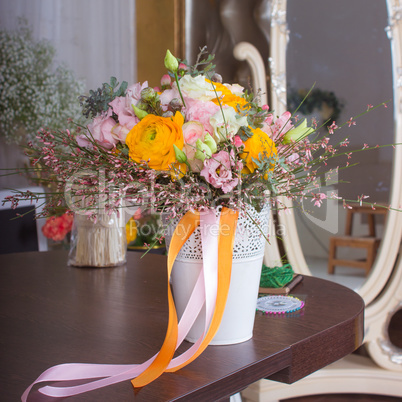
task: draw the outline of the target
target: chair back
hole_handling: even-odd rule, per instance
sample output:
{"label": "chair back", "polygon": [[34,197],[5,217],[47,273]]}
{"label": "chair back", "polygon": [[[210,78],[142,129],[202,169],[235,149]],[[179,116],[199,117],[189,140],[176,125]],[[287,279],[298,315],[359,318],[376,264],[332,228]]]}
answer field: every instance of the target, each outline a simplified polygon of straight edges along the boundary
{"label": "chair back", "polygon": [[[16,193],[10,190],[0,190],[0,254],[31,251],[46,251],[48,248],[47,240],[42,232],[42,228],[45,222],[45,218],[35,218],[35,215],[42,211],[44,202],[43,200],[36,201],[26,200],[20,201],[16,209],[12,209],[9,201],[3,205],[3,200],[8,196]],[[16,190],[23,191],[30,191],[34,193],[44,193],[44,189],[40,187],[29,187],[27,188],[21,188]]]}

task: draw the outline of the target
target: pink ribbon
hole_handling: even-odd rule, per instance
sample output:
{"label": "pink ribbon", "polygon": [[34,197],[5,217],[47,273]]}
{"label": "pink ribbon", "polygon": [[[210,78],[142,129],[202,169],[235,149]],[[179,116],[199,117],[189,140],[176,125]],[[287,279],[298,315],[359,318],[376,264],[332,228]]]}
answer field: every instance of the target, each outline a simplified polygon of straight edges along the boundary
{"label": "pink ribbon", "polygon": [[[206,313],[203,335],[186,351],[172,360],[168,366],[169,371],[181,365],[191,358],[197,351],[207,331],[215,309],[217,290],[218,268],[218,230],[210,230],[217,226],[219,221],[214,210],[209,210],[200,214],[200,227],[202,239],[203,261],[203,267],[199,275],[187,305],[178,325],[178,338],[176,349],[180,346],[194,323],[204,304]],[[23,402],[27,400],[28,395],[34,385],[41,382],[58,381],[85,380],[98,379],[81,385],[64,387],[60,386],[47,386],[40,388],[39,392],[52,397],[67,397],[87,392],[134,378],[140,374],[151,364],[158,354],[155,354],[152,358],[141,364],[126,364],[122,365],[104,364],[94,364],[72,363],[53,366],[44,372],[27,388],[21,398]]]}

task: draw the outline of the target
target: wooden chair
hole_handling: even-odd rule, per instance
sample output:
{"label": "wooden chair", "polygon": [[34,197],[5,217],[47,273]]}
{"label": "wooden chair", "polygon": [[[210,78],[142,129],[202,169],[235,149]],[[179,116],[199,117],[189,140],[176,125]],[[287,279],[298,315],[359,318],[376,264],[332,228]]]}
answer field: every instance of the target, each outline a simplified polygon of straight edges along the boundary
{"label": "wooden chair", "polygon": [[[350,266],[365,269],[367,276],[374,262],[381,239],[377,238],[375,224],[375,215],[386,215],[388,209],[380,207],[374,210],[369,206],[363,206],[357,205],[347,211],[346,227],[345,228],[345,236],[334,236],[330,238],[329,252],[328,269],[328,274],[334,274],[335,266]],[[361,260],[349,259],[340,259],[336,257],[338,247],[359,248],[366,250],[366,259]],[[366,215],[368,222],[369,232],[367,236],[352,236],[353,222],[354,214]]]}

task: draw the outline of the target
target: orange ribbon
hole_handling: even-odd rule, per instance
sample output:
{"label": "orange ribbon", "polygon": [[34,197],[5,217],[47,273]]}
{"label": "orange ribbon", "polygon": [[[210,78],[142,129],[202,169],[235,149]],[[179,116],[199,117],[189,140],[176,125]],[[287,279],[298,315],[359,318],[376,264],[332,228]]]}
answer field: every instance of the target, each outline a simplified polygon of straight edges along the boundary
{"label": "orange ribbon", "polygon": [[211,322],[208,330],[196,353],[183,363],[170,369],[166,369],[172,359],[177,346],[178,332],[178,323],[177,314],[170,285],[170,278],[174,262],[182,247],[191,235],[200,224],[199,212],[187,212],[183,217],[175,229],[169,248],[167,269],[168,277],[168,299],[169,317],[168,326],[164,342],[159,353],[149,367],[137,377],[131,381],[134,387],[141,387],[148,384],[157,378],[164,372],[173,372],[178,370],[189,364],[199,356],[206,348],[215,335],[219,328],[225,308],[230,284],[234,240],[236,227],[239,212],[223,207],[221,213],[219,224],[218,255],[218,281],[217,294],[215,308]]}

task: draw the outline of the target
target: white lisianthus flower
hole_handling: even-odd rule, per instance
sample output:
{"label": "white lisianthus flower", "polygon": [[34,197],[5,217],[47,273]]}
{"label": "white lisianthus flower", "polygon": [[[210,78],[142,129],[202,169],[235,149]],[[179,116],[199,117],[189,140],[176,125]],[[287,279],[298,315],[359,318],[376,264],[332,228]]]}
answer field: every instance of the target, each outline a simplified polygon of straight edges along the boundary
{"label": "white lisianthus flower", "polygon": [[203,101],[209,101],[222,94],[219,92],[215,93],[212,86],[210,82],[207,82],[204,76],[200,75],[193,77],[189,75],[184,75],[180,80],[179,84],[181,90],[185,96],[195,99]]}
{"label": "white lisianthus flower", "polygon": [[247,117],[238,115],[233,107],[229,106],[223,108],[223,115],[221,110],[214,114],[210,119],[210,123],[214,130],[215,139],[218,143],[234,137],[242,126],[248,126]]}

